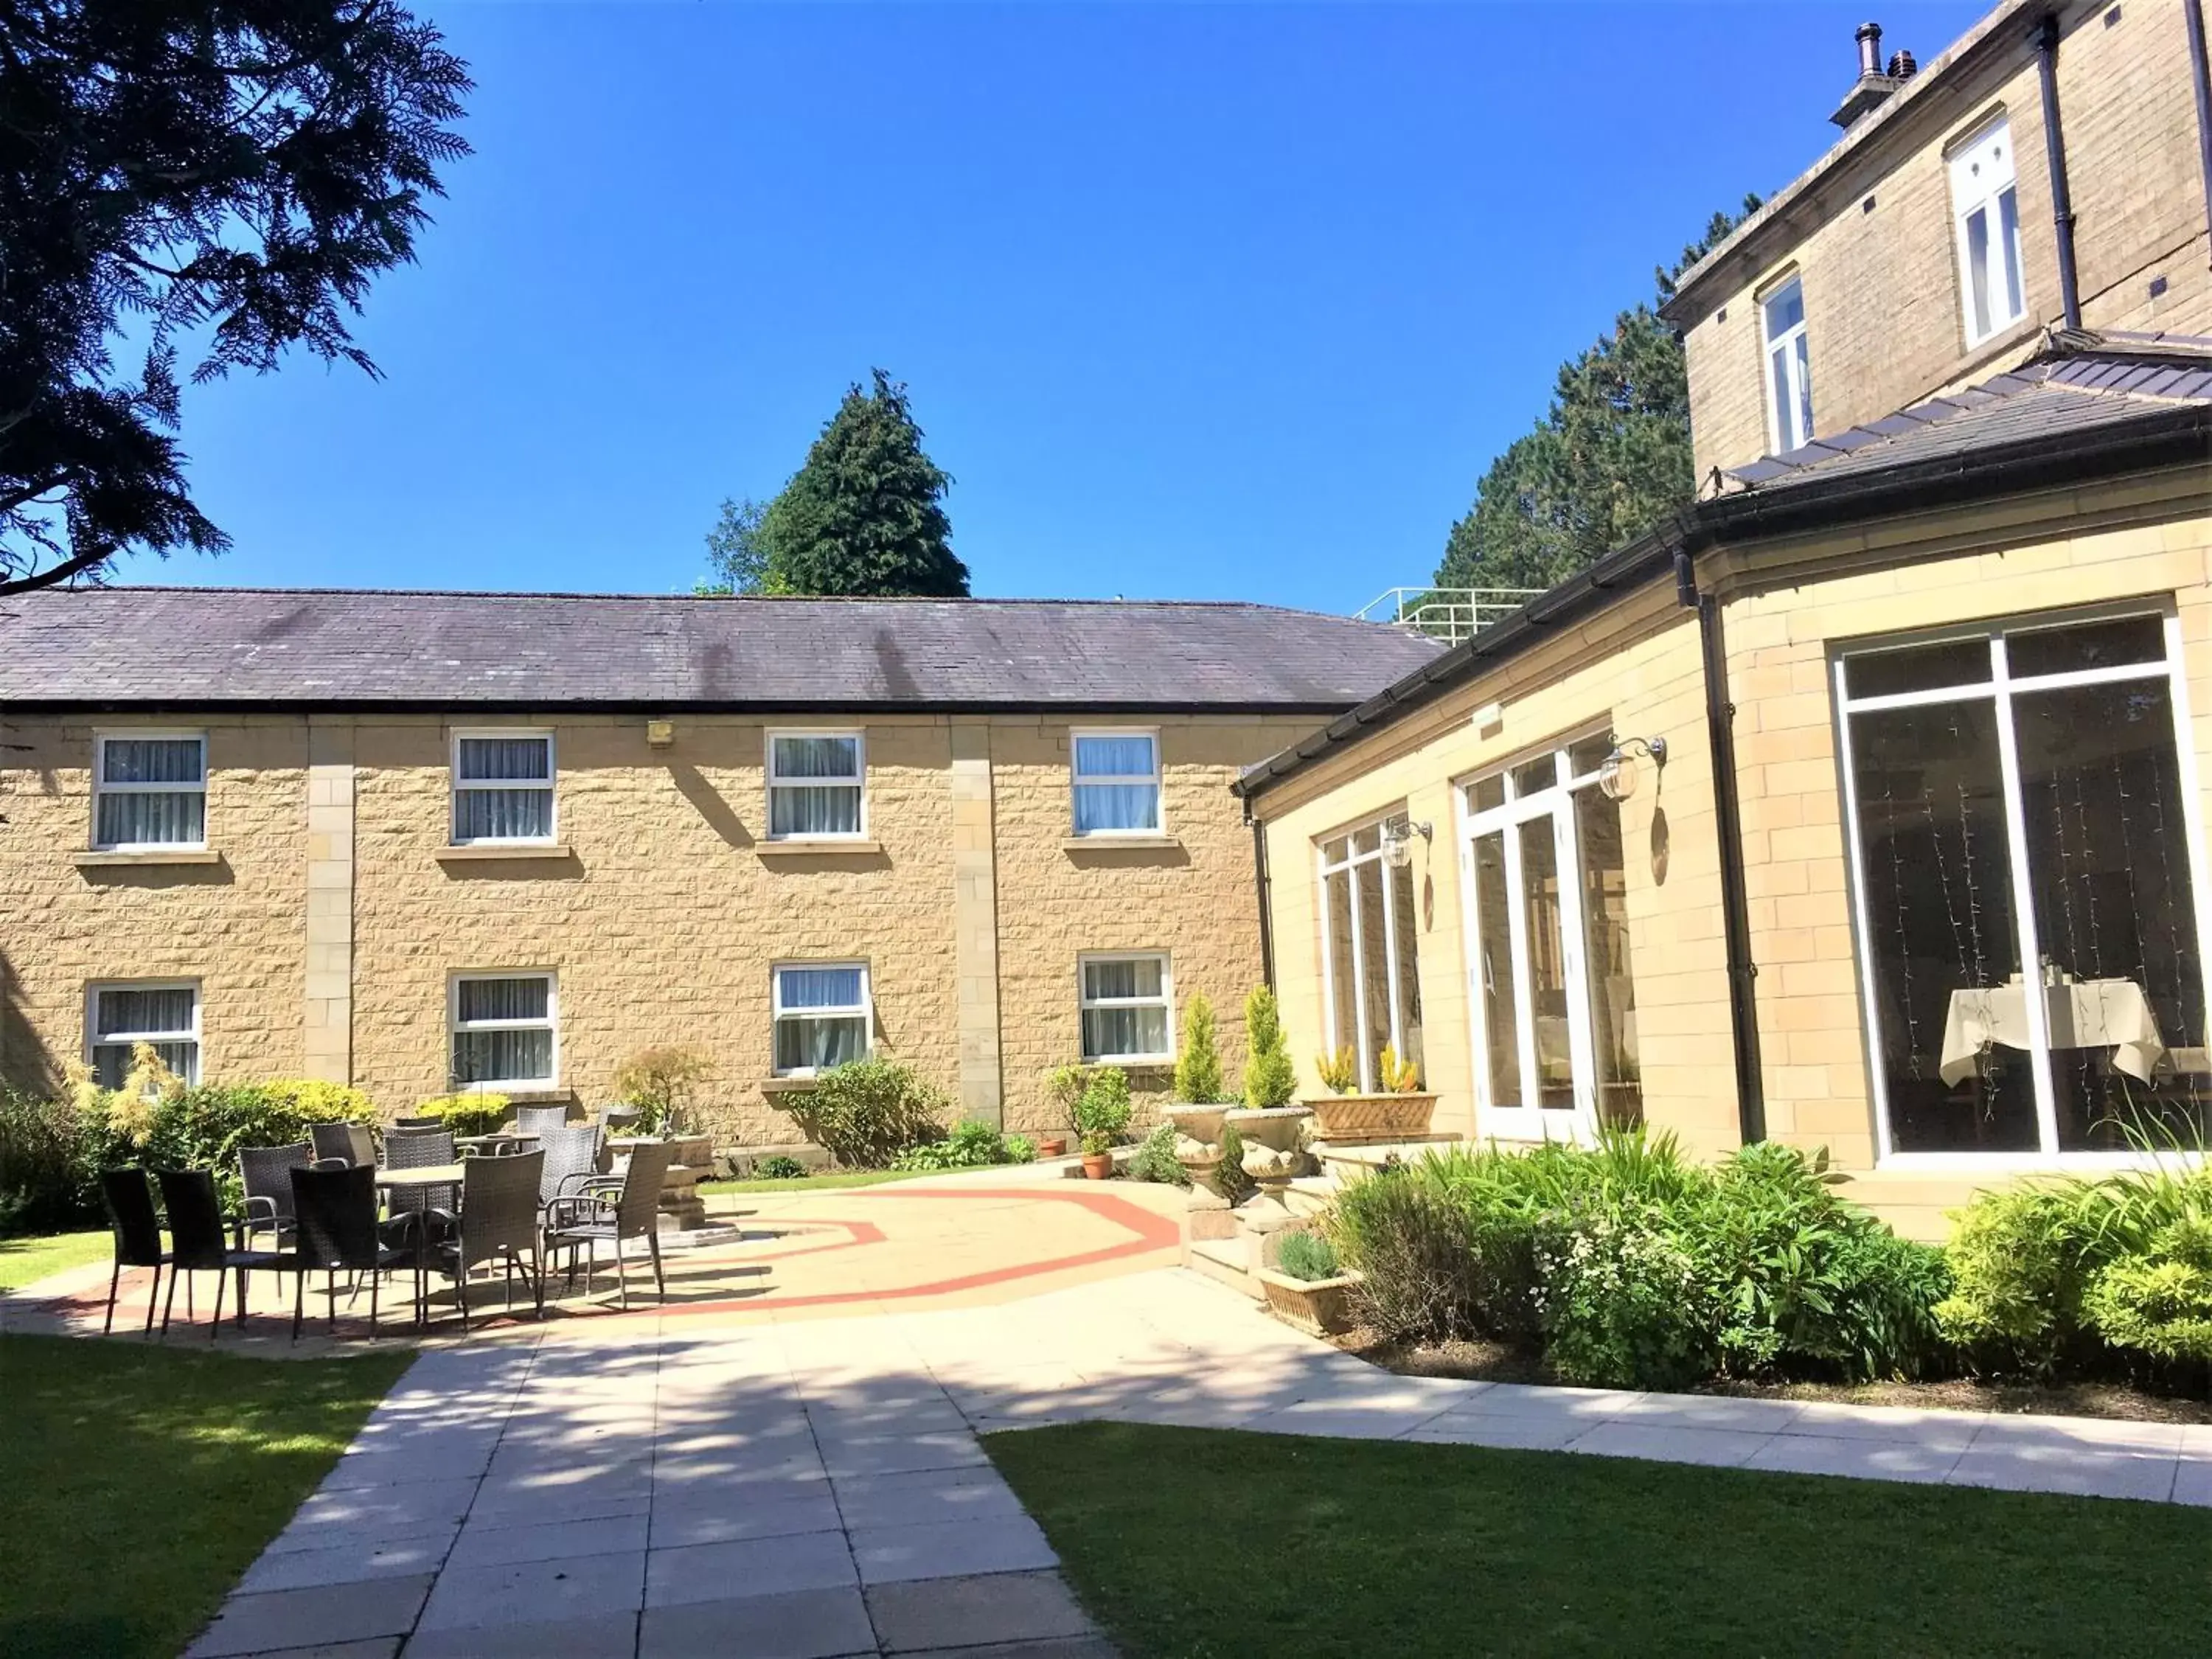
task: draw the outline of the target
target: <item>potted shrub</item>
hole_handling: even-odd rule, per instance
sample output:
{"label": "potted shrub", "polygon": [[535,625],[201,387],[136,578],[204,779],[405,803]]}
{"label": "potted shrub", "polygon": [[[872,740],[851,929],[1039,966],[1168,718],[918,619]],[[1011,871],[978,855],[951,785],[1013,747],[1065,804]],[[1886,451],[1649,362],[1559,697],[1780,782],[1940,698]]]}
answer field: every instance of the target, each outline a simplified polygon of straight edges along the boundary
{"label": "potted shrub", "polygon": [[1215,1036],[1215,1018],[1209,1000],[1200,993],[1191,997],[1184,1010],[1182,1048],[1176,1067],[1171,1100],[1162,1107],[1162,1116],[1176,1132],[1176,1155],[1194,1187],[1207,1187],[1227,1197],[1218,1178],[1224,1158],[1224,1121],[1235,1099],[1225,1088]]}
{"label": "potted shrub", "polygon": [[1313,1102],[1316,1137],[1333,1145],[1364,1144],[1416,1139],[1428,1134],[1437,1097],[1423,1090],[1419,1063],[1401,1061],[1393,1047],[1386,1045],[1376,1060],[1380,1089],[1373,1093],[1358,1092],[1359,1078],[1356,1057],[1349,1047],[1316,1058],[1316,1067],[1328,1094]]}
{"label": "potted shrub", "polygon": [[1325,1234],[1300,1229],[1285,1229],[1273,1236],[1269,1247],[1275,1261],[1261,1268],[1258,1276],[1269,1311],[1295,1327],[1319,1337],[1337,1334],[1351,1328],[1355,1322],[1352,1292],[1361,1281],[1360,1275],[1343,1268],[1334,1245]]}
{"label": "potted shrub", "polygon": [[1099,1181],[1109,1176],[1113,1167],[1112,1149],[1126,1134],[1133,1113],[1127,1076],[1119,1067],[1106,1066],[1091,1073],[1073,1112],[1082,1149],[1085,1177]]}
{"label": "potted shrub", "polygon": [[1263,987],[1256,989],[1247,1003],[1248,1030],[1252,1047],[1245,1079],[1245,1106],[1224,1114],[1224,1128],[1243,1143],[1241,1169],[1267,1193],[1279,1196],[1302,1166],[1304,1128],[1313,1115],[1309,1108],[1291,1103],[1296,1079],[1284,1043],[1278,1009],[1272,994]]}

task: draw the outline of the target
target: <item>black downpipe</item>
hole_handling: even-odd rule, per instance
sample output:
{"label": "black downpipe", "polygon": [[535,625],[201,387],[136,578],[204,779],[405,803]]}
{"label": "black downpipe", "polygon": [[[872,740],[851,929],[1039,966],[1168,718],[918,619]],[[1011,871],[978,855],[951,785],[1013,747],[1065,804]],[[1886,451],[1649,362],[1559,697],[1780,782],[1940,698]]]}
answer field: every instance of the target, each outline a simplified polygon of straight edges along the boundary
{"label": "black downpipe", "polygon": [[1246,805],[1246,817],[1253,832],[1256,896],[1262,981],[1271,992],[1275,989],[1274,958],[1270,899],[1270,881],[1264,822],[1252,813],[1249,799]]}
{"label": "black downpipe", "polygon": [[1756,966],[1753,960],[1732,724],[1735,707],[1728,696],[1728,669],[1721,610],[1714,596],[1698,592],[1692,556],[1682,551],[1675,558],[1678,599],[1696,610],[1700,638],[1710,750],[1712,760],[1724,939],[1741,1138],[1746,1146],[1766,1139],[1762,1065],[1755,1002]]}
{"label": "black downpipe", "polygon": [[[2057,75],[2057,57],[2060,32],[2057,14],[2046,14],[2038,25],[2036,37],[2046,155],[2051,198],[2063,325],[2077,331],[2082,326],[2075,259],[2075,226],[2061,124]],[[2194,14],[2193,1],[2185,8]]]}
{"label": "black downpipe", "polygon": [[2212,58],[2208,58],[2205,27],[2201,0],[2184,0],[2196,111],[2202,175],[2205,197],[2208,232],[2212,232]]}

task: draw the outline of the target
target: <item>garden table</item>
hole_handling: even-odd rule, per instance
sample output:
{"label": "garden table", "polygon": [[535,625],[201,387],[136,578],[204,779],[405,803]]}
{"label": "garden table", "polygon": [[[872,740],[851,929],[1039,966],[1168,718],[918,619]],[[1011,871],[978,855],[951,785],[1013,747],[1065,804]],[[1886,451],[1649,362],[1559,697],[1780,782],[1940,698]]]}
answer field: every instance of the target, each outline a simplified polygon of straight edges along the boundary
{"label": "garden table", "polygon": [[457,1148],[479,1149],[492,1145],[510,1144],[530,1147],[538,1146],[541,1138],[535,1133],[516,1132],[455,1137],[454,1143]]}
{"label": "garden table", "polygon": [[375,1185],[388,1191],[446,1186],[457,1186],[465,1178],[462,1163],[456,1163],[401,1169],[385,1167],[377,1169]]}

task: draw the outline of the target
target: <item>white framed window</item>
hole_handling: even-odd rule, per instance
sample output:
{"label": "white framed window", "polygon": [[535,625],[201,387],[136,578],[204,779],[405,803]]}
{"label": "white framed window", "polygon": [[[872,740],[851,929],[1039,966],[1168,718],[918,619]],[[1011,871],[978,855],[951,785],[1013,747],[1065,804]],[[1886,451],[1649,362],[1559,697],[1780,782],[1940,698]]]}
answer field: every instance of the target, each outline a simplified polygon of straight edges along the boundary
{"label": "white framed window", "polygon": [[766,735],[769,838],[858,838],[865,836],[865,744],[860,732],[772,731]]}
{"label": "white framed window", "polygon": [[506,729],[456,732],[453,740],[453,840],[457,845],[492,842],[550,843],[555,840],[555,743],[550,731]]}
{"label": "white framed window", "polygon": [[119,1089],[131,1069],[133,1048],[142,1042],[151,1045],[167,1067],[189,1085],[199,1081],[200,1030],[199,988],[196,981],[99,982],[86,988],[86,1061],[100,1087]]}
{"label": "white framed window", "polygon": [[1409,856],[1401,861],[1392,855],[1407,832],[1405,814],[1395,812],[1320,842],[1316,847],[1320,890],[1324,1001],[1328,1049],[1333,1054],[1349,1048],[1356,1057],[1359,1090],[1371,1091],[1380,1086],[1382,1050],[1389,1046],[1405,1064],[1423,1061],[1422,1007],[1416,961],[1418,940],[1414,879]]}
{"label": "white framed window", "polygon": [[1893,1162],[2040,1164],[2126,1160],[2136,1151],[2131,1135],[2192,1147],[2212,1131],[2212,1086],[2202,941],[2212,933],[2203,818],[2190,728],[2179,620],[2168,611],[2148,609],[2021,620],[1844,648],[1832,663],[1860,975],[1881,1157]]}
{"label": "white framed window", "polygon": [[869,970],[866,963],[780,963],[772,968],[773,1071],[778,1077],[810,1077],[842,1064],[866,1058],[872,1048]]}
{"label": "white framed window", "polygon": [[95,738],[92,847],[97,851],[125,851],[205,848],[205,735],[155,731],[102,733]]}
{"label": "white framed window", "polygon": [[1759,305],[1763,331],[1770,436],[1775,453],[1789,451],[1808,442],[1814,434],[1808,343],[1802,280],[1793,275],[1761,299]]}
{"label": "white framed window", "polygon": [[1070,733],[1073,829],[1076,836],[1155,835],[1164,833],[1158,733],[1150,730],[1079,730]]}
{"label": "white framed window", "polygon": [[1627,843],[1620,802],[1601,785],[1614,738],[1602,730],[1560,742],[1509,766],[1476,776],[1459,791],[1463,902],[1480,1119],[1486,1132],[1516,1139],[1578,1139],[1605,1125],[1632,1124],[1643,1119],[1640,1053],[1627,910]]}
{"label": "white framed window", "polygon": [[489,1092],[550,1088],[558,1077],[557,978],[550,971],[493,971],[453,974],[449,983],[448,1013],[451,1083],[456,1091]]}
{"label": "white framed window", "polygon": [[1961,300],[1967,346],[1975,346],[2019,319],[2025,313],[2024,282],[2014,158],[2007,118],[1999,116],[1953,155],[1948,165],[1961,283]]}
{"label": "white framed window", "polygon": [[1081,1059],[1086,1063],[1158,1063],[1172,1061],[1175,1052],[1172,1024],[1172,975],[1167,952],[1085,953],[1079,957],[1079,1000],[1081,1031]]}

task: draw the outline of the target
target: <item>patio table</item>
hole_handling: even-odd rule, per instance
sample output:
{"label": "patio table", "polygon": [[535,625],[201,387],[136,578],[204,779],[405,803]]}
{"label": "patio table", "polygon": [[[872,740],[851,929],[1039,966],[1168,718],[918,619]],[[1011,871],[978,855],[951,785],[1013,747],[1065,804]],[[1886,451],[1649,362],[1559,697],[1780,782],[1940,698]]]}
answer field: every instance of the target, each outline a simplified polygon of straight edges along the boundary
{"label": "patio table", "polygon": [[452,1164],[431,1165],[404,1169],[381,1167],[377,1170],[375,1184],[380,1188],[387,1190],[459,1185],[465,1178],[464,1164],[456,1162]]}
{"label": "patio table", "polygon": [[539,1144],[540,1137],[535,1133],[515,1132],[455,1137],[454,1143],[457,1148],[477,1148],[495,1144],[512,1144],[532,1147]]}

